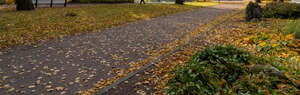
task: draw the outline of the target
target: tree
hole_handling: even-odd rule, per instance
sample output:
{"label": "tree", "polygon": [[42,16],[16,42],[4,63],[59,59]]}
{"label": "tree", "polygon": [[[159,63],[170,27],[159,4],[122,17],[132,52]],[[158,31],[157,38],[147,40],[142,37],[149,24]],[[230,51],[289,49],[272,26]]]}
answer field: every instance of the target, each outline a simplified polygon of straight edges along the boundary
{"label": "tree", "polygon": [[34,10],[34,6],[32,2],[32,0],[16,0],[16,9],[19,10]]}
{"label": "tree", "polygon": [[183,5],[184,4],[184,0],[175,0],[176,5],[177,4],[179,4]]}

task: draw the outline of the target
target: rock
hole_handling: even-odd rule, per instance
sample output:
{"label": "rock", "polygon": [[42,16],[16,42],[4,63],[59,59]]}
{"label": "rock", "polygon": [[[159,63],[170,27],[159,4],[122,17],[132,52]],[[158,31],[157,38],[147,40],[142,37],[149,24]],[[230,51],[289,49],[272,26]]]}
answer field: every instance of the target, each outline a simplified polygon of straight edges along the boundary
{"label": "rock", "polygon": [[270,65],[253,65],[251,66],[250,67],[250,72],[252,73],[256,73],[263,72],[270,76],[274,76],[280,78],[281,79],[290,80],[283,74],[285,73],[283,73],[279,70],[276,68]]}

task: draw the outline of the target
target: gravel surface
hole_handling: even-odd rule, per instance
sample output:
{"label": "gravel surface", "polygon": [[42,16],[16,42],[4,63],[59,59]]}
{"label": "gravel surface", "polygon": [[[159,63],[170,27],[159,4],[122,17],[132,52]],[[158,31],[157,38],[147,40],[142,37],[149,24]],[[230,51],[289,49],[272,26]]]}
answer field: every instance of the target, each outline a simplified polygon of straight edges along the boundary
{"label": "gravel surface", "polygon": [[42,94],[51,95],[57,95],[62,94],[73,95],[77,91],[90,88],[98,81],[113,77],[116,73],[116,71],[124,71],[131,67],[127,63],[140,61],[148,57],[145,51],[150,50],[157,49],[164,44],[172,42],[179,39],[201,24],[207,23],[220,15],[228,13],[243,6],[238,4],[226,4],[224,5],[219,5],[207,8],[196,9],[188,12],[180,13],[168,16],[151,19],[123,25],[108,29],[100,30],[96,32],[92,32],[78,35],[70,36],[59,39],[52,40],[38,45],[26,46],[18,46],[1,50],[0,55],[0,95],[14,95],[18,94],[33,95],[38,95]]}

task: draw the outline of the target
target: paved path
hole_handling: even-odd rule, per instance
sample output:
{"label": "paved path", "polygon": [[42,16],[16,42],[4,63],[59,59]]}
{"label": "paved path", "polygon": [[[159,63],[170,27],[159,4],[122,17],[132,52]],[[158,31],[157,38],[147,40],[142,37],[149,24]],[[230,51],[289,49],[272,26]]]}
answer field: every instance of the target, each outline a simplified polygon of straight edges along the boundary
{"label": "paved path", "polygon": [[121,71],[130,68],[130,64],[125,63],[137,62],[148,57],[145,51],[158,48],[164,44],[173,42],[175,40],[179,39],[201,24],[206,23],[223,14],[228,13],[242,6],[238,4],[227,4],[225,5],[219,5],[208,8],[197,9],[188,12],[162,17],[152,19],[123,25],[109,29],[101,30],[101,32],[94,32],[73,36],[71,36],[42,43],[38,46],[19,46],[3,50],[0,53],[0,95],[14,95],[22,93],[26,95],[39,95],[42,93],[46,95],[57,95],[62,94],[73,95],[77,91],[90,88],[98,81],[109,78],[114,76],[116,71]]}

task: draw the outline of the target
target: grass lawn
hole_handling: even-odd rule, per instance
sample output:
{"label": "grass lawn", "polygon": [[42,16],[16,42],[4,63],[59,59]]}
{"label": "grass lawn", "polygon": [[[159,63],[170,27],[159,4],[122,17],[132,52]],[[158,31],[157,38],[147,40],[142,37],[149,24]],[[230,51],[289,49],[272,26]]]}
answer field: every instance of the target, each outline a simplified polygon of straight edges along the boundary
{"label": "grass lawn", "polygon": [[151,18],[175,13],[190,10],[198,7],[196,6],[183,5],[165,4],[153,4],[139,5],[131,4],[127,5],[125,4],[123,5],[110,5],[88,6],[83,7],[61,8],[38,8],[33,11],[24,11],[18,12],[14,10],[4,9],[0,9],[0,49],[17,45],[25,45],[32,44],[38,41],[46,41],[53,38],[57,38],[72,34],[85,32],[99,29],[108,28],[117,25],[123,24],[129,22],[133,22],[138,20],[142,20]]}

